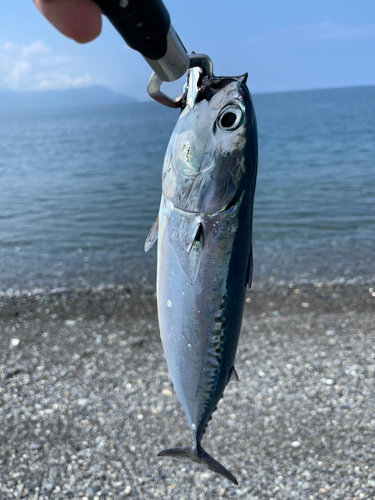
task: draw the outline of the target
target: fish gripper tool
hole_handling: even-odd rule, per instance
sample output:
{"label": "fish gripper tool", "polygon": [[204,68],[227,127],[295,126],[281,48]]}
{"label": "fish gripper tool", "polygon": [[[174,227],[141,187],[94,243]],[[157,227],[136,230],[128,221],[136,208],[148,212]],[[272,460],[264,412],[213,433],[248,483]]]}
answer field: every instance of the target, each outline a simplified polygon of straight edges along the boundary
{"label": "fish gripper tool", "polygon": [[169,13],[162,0],[93,0],[100,8],[102,12],[109,20],[128,45],[133,49],[141,53],[153,71],[147,86],[147,91],[152,98],[163,105],[173,108],[180,108],[182,96],[175,99],[168,96],[161,91],[162,82],[174,82],[183,76],[189,68],[200,66],[204,75],[212,75],[213,71],[212,60],[205,54],[188,54],[186,49],[172,25]]}

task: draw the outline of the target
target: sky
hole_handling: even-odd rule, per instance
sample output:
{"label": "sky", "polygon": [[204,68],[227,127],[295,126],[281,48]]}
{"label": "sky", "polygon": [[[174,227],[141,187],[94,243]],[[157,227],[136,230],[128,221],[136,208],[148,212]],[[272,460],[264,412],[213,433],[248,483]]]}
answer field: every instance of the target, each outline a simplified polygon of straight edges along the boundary
{"label": "sky", "polygon": [[[283,0],[264,0],[256,2],[249,0],[190,0],[186,2],[179,0],[163,0],[171,16],[172,23],[188,51],[208,54],[213,61],[215,74],[221,76],[249,73],[248,86],[253,93],[375,84],[375,0]],[[103,31],[99,38],[89,44],[79,45],[60,34],[37,11],[31,0],[1,0],[0,35],[0,89],[25,90],[42,90],[99,85],[144,100],[148,99],[146,87],[151,70],[140,54],[129,48],[106,19],[103,24]],[[178,93],[181,84],[167,84],[167,92]]]}

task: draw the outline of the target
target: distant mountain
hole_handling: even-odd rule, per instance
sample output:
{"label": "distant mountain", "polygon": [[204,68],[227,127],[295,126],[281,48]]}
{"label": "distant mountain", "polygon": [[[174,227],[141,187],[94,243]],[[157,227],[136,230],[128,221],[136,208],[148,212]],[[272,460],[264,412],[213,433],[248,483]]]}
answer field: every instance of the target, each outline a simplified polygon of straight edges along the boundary
{"label": "distant mountain", "polygon": [[136,102],[136,99],[122,94],[118,94],[105,87],[97,86],[83,88],[75,88],[60,90],[36,91],[22,91],[0,90],[0,112],[39,109],[87,106],[97,105],[124,104],[132,102]]}

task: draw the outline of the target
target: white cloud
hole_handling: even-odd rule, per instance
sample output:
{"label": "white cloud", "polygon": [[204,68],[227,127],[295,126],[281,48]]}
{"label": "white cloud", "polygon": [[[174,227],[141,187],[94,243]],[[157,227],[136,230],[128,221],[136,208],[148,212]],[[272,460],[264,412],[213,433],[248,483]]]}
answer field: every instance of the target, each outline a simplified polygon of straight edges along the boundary
{"label": "white cloud", "polygon": [[38,90],[57,89],[87,86],[95,83],[92,77],[88,74],[82,74],[76,67],[75,60],[69,56],[54,54],[50,47],[46,46],[43,41],[40,40],[26,46],[21,46],[8,42],[0,45],[0,88],[7,88],[15,90]]}
{"label": "white cloud", "polygon": [[33,54],[50,53],[51,49],[44,44],[43,41],[39,40],[28,46],[21,47],[21,53],[23,57],[28,57],[28,56]]}

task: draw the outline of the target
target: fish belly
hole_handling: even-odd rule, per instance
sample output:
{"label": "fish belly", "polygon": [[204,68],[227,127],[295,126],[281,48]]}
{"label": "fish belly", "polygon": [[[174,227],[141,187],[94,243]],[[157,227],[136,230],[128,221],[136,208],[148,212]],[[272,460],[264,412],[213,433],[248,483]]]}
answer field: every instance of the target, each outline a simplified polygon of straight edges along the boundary
{"label": "fish belly", "polygon": [[[204,427],[222,394],[227,383],[234,361],[241,323],[246,283],[246,257],[238,261],[237,278],[227,279],[236,256],[234,245],[239,224],[233,214],[222,214],[215,216],[194,215],[171,208],[162,200],[159,215],[158,261],[157,288],[159,321],[162,341],[168,367],[176,392],[192,430]],[[240,255],[247,253],[241,250]],[[196,229],[201,223],[201,229]]]}

